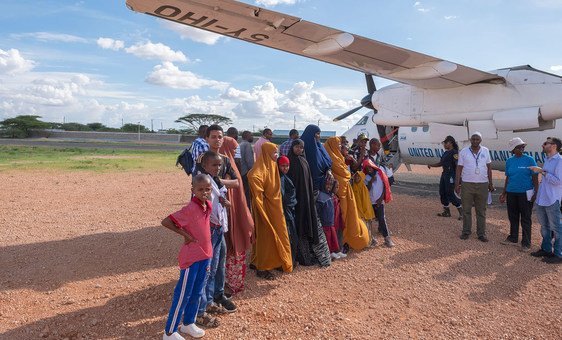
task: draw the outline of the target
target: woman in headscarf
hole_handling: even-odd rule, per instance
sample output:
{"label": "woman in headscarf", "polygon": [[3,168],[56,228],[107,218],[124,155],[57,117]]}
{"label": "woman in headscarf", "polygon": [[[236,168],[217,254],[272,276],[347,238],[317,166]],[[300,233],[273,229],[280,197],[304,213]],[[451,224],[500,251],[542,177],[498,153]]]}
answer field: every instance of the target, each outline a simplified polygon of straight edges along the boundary
{"label": "woman in headscarf", "polygon": [[296,264],[296,257],[298,246],[298,240],[295,222],[295,208],[297,204],[296,191],[293,183],[287,174],[291,166],[289,158],[285,156],[280,156],[277,160],[279,170],[281,185],[281,191],[283,203],[283,210],[288,231],[291,247],[291,249],[293,268]]}
{"label": "woman in headscarf", "polygon": [[257,159],[253,167],[248,173],[248,179],[252,196],[252,213],[255,225],[255,242],[252,262],[256,268],[258,276],[267,279],[275,279],[271,270],[281,267],[284,272],[292,272],[292,262],[290,242],[283,211],[280,182],[276,160],[278,155],[276,145],[268,142],[262,145],[261,154]]}
{"label": "woman in headscarf", "polygon": [[332,160],[332,172],[339,184],[338,198],[339,196],[342,215],[345,222],[345,228],[343,232],[345,242],[355,250],[361,250],[367,246],[369,242],[368,230],[364,222],[360,219],[357,208],[356,203],[350,181],[351,175],[345,163],[345,160],[341,152],[340,137],[330,137],[324,145],[327,152]]}
{"label": "woman in headscarf", "polygon": [[245,190],[241,178],[242,178],[235,164],[234,154],[238,145],[237,141],[233,138],[225,136],[219,152],[227,156],[230,160],[233,169],[237,176],[240,185],[238,188],[228,189],[228,194],[231,204],[229,211],[229,231],[225,234],[225,238],[227,245],[226,272],[226,283],[232,294],[243,291],[246,272],[246,253],[251,246],[251,239],[254,229],[254,223],[250,212],[246,204]]}
{"label": "woman in headscarf", "polygon": [[318,226],[311,173],[308,162],[304,156],[305,143],[300,139],[296,139],[292,143],[287,156],[290,161],[291,165],[287,174],[295,186],[297,203],[295,210],[295,217],[296,235],[293,237],[298,246],[298,251],[295,255],[298,262],[305,267],[314,264],[314,258],[311,252],[311,244],[319,242]]}
{"label": "woman in headscarf", "polygon": [[320,127],[311,124],[306,127],[301,137],[304,142],[305,152],[305,156],[310,167],[313,183],[313,187],[315,191],[319,190],[322,185],[323,184],[326,172],[332,167],[332,161],[325,148],[320,142]]}

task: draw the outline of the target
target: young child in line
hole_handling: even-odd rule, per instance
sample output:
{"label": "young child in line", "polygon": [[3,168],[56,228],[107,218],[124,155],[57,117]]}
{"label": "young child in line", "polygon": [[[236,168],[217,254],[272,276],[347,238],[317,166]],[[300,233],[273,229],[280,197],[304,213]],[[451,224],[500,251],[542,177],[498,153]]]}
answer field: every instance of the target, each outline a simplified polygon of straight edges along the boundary
{"label": "young child in line", "polygon": [[225,277],[225,261],[220,261],[221,255],[224,260],[226,254],[221,254],[222,244],[224,241],[224,233],[228,231],[228,219],[227,210],[231,204],[226,197],[227,189],[218,176],[221,168],[223,160],[220,155],[212,151],[206,151],[201,158],[201,173],[211,179],[212,189],[210,197],[212,208],[212,212],[210,218],[210,225],[211,241],[213,254],[207,279],[197,315],[196,322],[199,325],[208,328],[218,327],[220,321],[208,313],[224,313],[229,312],[214,302],[215,293],[218,287],[223,289]]}
{"label": "young child in line", "polygon": [[340,252],[336,253],[342,258],[347,257],[346,251],[344,246],[341,246],[344,244],[343,235],[343,231],[345,227],[345,223],[344,222],[340,204],[339,197],[337,196],[339,188],[339,181],[334,181],[333,189],[331,194],[334,207],[334,225],[336,232],[339,246],[340,244]]}
{"label": "young child in line", "polygon": [[[178,334],[178,330],[195,338],[202,338],[206,332],[195,325],[197,311],[202,294],[213,251],[211,244],[211,236],[209,227],[212,208],[210,200],[212,187],[210,178],[202,173],[192,178],[192,190],[193,196],[190,202],[180,210],[166,217],[162,222],[163,226],[181,235],[184,239],[184,243],[179,252],[178,259],[180,270],[180,277],[174,290],[173,298],[167,321],[163,340],[181,340],[185,338]],[[183,324],[179,324],[183,318]]]}
{"label": "young child in line", "polygon": [[295,186],[287,174],[290,168],[290,161],[288,157],[284,156],[280,156],[277,160],[277,162],[280,174],[282,199],[283,203],[283,209],[290,241],[291,247],[291,253],[293,268],[297,266],[296,256],[298,251],[298,237],[295,222],[295,208],[297,203]]}
{"label": "young child in line", "polygon": [[[385,211],[384,207],[386,203],[390,202],[392,198],[389,180],[384,170],[376,166],[370,159],[367,159],[362,163],[363,171],[366,174],[364,182],[367,187],[372,205],[378,224],[378,231],[384,236],[384,244],[388,247],[395,247],[389,232],[385,217]],[[376,246],[378,242],[376,241],[374,228],[372,228],[372,224],[369,225],[371,232],[371,246]]]}
{"label": "young child in line", "polygon": [[336,215],[333,197],[334,183],[337,183],[330,171],[325,177],[324,185],[319,192],[316,202],[316,205],[319,219],[325,235],[330,253],[330,256],[333,260],[342,258],[348,256],[340,251],[340,245],[335,224],[336,219]]}

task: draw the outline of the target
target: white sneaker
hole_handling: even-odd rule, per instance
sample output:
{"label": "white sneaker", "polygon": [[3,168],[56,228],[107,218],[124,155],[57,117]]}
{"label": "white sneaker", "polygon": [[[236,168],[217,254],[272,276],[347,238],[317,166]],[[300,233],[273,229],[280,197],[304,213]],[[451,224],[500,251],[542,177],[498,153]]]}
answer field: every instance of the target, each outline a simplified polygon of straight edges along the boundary
{"label": "white sneaker", "polygon": [[335,260],[335,259],[339,259],[342,257],[338,254],[336,253],[332,253],[330,254],[331,258]]}
{"label": "white sneaker", "polygon": [[369,247],[372,248],[376,247],[378,244],[378,240],[377,242],[376,238],[372,238],[370,243]]}
{"label": "white sneaker", "polygon": [[163,340],[185,340],[185,338],[181,336],[178,332],[175,332],[170,335],[167,335],[164,331]]}
{"label": "white sneaker", "polygon": [[391,248],[395,246],[395,245],[390,236],[386,236],[388,237],[385,237],[385,246]]}
{"label": "white sneaker", "polygon": [[342,252],[338,252],[340,253],[335,253],[341,258],[346,258],[347,256],[348,255]]}
{"label": "white sneaker", "polygon": [[194,338],[200,338],[204,336],[205,335],[205,331],[197,326],[193,323],[194,324],[185,325],[183,324],[179,326],[179,330],[183,333],[185,333]]}

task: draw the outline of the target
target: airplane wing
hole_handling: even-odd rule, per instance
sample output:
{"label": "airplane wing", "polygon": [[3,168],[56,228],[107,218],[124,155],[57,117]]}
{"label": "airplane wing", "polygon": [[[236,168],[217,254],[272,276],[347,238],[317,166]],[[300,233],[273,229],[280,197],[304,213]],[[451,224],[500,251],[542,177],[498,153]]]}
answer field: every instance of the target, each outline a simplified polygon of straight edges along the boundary
{"label": "airplane wing", "polygon": [[219,34],[322,61],[354,70],[422,88],[447,88],[480,83],[502,83],[506,81],[500,76],[433,57],[303,20],[299,18],[232,0],[126,0],[127,6],[133,10]]}

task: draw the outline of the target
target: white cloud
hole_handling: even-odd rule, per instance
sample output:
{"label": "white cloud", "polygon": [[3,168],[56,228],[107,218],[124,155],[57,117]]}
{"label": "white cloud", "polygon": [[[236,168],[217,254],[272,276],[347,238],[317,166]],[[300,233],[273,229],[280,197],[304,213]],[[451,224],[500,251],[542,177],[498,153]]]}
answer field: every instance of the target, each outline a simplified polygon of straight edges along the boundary
{"label": "white cloud", "polygon": [[120,40],[116,40],[111,38],[105,38],[101,37],[96,40],[98,46],[104,49],[110,49],[116,51],[121,49],[124,48],[124,42]]}
{"label": "white cloud", "polygon": [[430,11],[430,9],[422,7],[419,7],[423,5],[422,4],[420,1],[416,1],[413,5],[413,7],[416,7],[419,12],[425,13]]}
{"label": "white cloud", "polygon": [[180,51],[174,51],[169,47],[161,43],[156,43],[149,42],[145,43],[138,43],[132,46],[124,49],[126,52],[134,55],[140,58],[147,59],[154,59],[169,62],[187,62],[188,60],[186,56]]}
{"label": "white cloud", "polygon": [[18,49],[11,49],[7,51],[0,49],[0,74],[5,74],[12,75],[29,71],[34,67],[35,63],[34,61],[25,59],[20,53]]}
{"label": "white cloud", "polygon": [[157,85],[165,86],[177,89],[197,89],[207,87],[218,89],[225,89],[229,85],[223,82],[205,79],[189,71],[182,71],[177,66],[170,62],[163,62],[162,64],[154,67],[152,71],[145,80],[149,83]]}
{"label": "white cloud", "polygon": [[557,72],[562,71],[562,65],[554,65],[550,67],[550,71],[551,70],[555,72]]}
{"label": "white cloud", "polygon": [[166,20],[161,20],[162,25],[166,28],[171,30],[179,34],[181,39],[188,39],[197,42],[203,43],[209,45],[213,45],[218,42],[219,39],[224,37],[220,35],[200,29],[194,28],[190,26],[184,25],[174,22]]}
{"label": "white cloud", "polygon": [[287,5],[293,5],[299,0],[257,0],[254,2],[258,5],[262,5],[268,7],[272,7],[280,4]]}
{"label": "white cloud", "polygon": [[457,16],[453,15],[447,15],[449,16],[444,16],[444,19],[447,20],[453,20],[457,18]]}
{"label": "white cloud", "polygon": [[13,34],[10,36],[16,39],[27,38],[32,38],[41,41],[46,42],[50,42],[54,41],[72,43],[78,42],[79,43],[88,43],[87,39],[73,35],[60,33],[44,32],[30,32],[32,33],[27,33]]}

